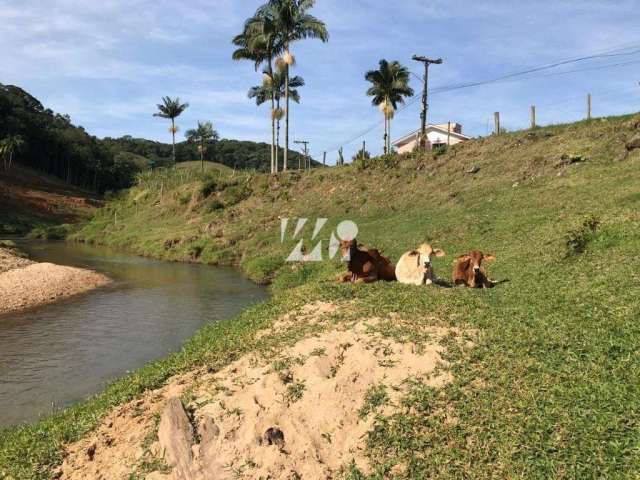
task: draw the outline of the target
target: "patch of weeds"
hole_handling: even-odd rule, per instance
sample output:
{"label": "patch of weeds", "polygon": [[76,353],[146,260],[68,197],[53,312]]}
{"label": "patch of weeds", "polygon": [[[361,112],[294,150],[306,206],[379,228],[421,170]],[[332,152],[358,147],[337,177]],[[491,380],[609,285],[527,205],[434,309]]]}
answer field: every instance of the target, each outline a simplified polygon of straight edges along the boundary
{"label": "patch of weeds", "polygon": [[353,345],[347,341],[346,343],[340,344],[338,348],[339,352],[336,358],[336,364],[332,365],[330,371],[329,378],[333,378],[336,376],[339,369],[342,365],[344,363],[346,350]]}
{"label": "patch of weeds", "polygon": [[378,385],[373,385],[367,390],[362,407],[358,411],[358,415],[360,419],[364,419],[371,413],[375,412],[380,407],[388,403],[390,399],[387,393],[386,388],[382,383]]}
{"label": "patch of weeds", "polygon": [[590,216],[584,220],[580,227],[569,231],[566,235],[565,245],[566,243],[566,257],[570,257],[584,252],[587,246],[593,238],[601,223],[599,219],[593,216]]}
{"label": "patch of weeds", "polygon": [[326,349],[323,347],[318,347],[316,348],[310,352],[310,356],[315,356],[319,357],[326,356]]}
{"label": "patch of weeds", "polygon": [[297,381],[288,385],[287,390],[285,395],[285,399],[288,404],[294,403],[302,398],[306,389],[306,386],[303,379],[303,381]]}
{"label": "patch of weeds", "polygon": [[216,192],[218,188],[218,180],[210,178],[204,181],[200,187],[199,193],[202,197],[206,198]]}

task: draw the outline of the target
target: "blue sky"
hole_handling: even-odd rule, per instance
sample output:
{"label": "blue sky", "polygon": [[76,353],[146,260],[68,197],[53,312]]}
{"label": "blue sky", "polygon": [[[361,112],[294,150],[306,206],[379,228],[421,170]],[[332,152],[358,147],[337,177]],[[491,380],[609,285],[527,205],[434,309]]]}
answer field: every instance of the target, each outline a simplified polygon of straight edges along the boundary
{"label": "blue sky", "polygon": [[[99,137],[126,135],[168,141],[167,123],[151,116],[161,95],[178,96],[192,105],[178,121],[184,132],[199,120],[211,120],[223,138],[270,141],[268,107],[257,108],[245,95],[248,89],[262,80],[250,63],[231,61],[231,39],[261,2],[250,0],[0,0],[0,43],[3,53],[0,65],[0,83],[20,85],[57,112],[70,114],[73,121]],[[307,139],[316,159],[326,150],[329,164],[335,162],[337,146],[344,145],[347,160],[365,139],[369,149],[378,154],[382,145],[382,117],[365,95],[364,71],[375,67],[380,58],[401,61],[421,76],[421,66],[410,60],[414,52],[444,59],[444,64],[431,68],[431,84],[433,88],[486,79],[540,65],[617,48],[640,49],[640,1],[533,1],[319,0],[312,13],[326,22],[331,37],[327,45],[314,39],[301,42],[292,47],[298,62],[294,73],[303,76],[308,84],[301,90],[302,103],[291,108],[291,139]],[[504,127],[511,129],[527,126],[530,104],[536,104],[539,124],[576,120],[584,116],[586,92],[593,93],[593,115],[617,114],[640,110],[640,53],[633,55],[574,64],[540,74],[534,78],[436,94],[430,99],[430,122],[458,121],[467,135],[486,135],[494,111],[500,111]],[[419,127],[419,100],[396,115],[392,125],[393,139]],[[617,67],[554,75],[559,72],[635,61],[639,62]],[[412,85],[418,94],[422,84],[413,76]],[[372,127],[365,136],[346,143]]]}

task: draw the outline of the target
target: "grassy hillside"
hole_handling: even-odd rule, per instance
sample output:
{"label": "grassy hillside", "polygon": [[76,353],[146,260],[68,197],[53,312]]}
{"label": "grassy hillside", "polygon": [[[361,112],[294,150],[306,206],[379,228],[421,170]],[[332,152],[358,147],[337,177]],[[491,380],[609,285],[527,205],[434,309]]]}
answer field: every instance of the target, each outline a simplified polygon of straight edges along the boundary
{"label": "grassy hillside", "polygon": [[[640,356],[640,278],[635,260],[640,250],[640,151],[626,153],[624,144],[640,127],[638,117],[617,117],[513,133],[468,142],[435,154],[376,158],[357,165],[270,177],[264,175],[170,172],[142,175],[137,186],[109,202],[74,238],[114,246],[161,258],[212,263],[237,263],[253,280],[272,281],[273,298],[231,321],[205,328],[178,354],[119,381],[104,394],[34,426],[0,434],[0,464],[14,462],[9,473],[47,478],[47,467],[60,461],[59,445],[85,434],[109,408],[163,383],[171,375],[202,364],[219,368],[250,349],[265,348],[254,332],[274,322],[278,315],[317,299],[343,304],[348,312],[335,317],[335,323],[369,315],[389,319],[387,334],[397,339],[420,339],[425,325],[466,328],[478,333],[472,350],[461,350],[454,341],[445,347],[454,381],[440,390],[416,383],[391,415],[378,415],[365,443],[375,473],[368,477],[353,466],[345,476],[351,478],[636,478],[640,473]],[[319,237],[326,242],[340,220],[354,220],[359,227],[359,239],[395,259],[426,239],[447,252],[446,258],[436,260],[435,273],[448,279],[453,258],[475,247],[498,257],[488,268],[492,278],[509,280],[490,290],[415,287],[391,283],[337,285],[334,278],[344,268],[337,260],[290,265],[283,261],[296,242],[289,237],[280,244],[280,217],[311,219],[302,232],[309,248],[315,217],[329,218]],[[306,325],[282,333],[278,341],[287,344],[304,334]]]}

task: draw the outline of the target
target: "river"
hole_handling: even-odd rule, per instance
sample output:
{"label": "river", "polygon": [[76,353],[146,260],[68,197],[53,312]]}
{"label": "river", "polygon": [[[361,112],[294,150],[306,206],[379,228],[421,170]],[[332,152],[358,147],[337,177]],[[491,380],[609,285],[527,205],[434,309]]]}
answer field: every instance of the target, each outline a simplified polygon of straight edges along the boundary
{"label": "river", "polygon": [[21,312],[0,316],[0,428],[36,420],[41,416],[79,401],[102,390],[108,382],[180,348],[184,341],[205,324],[234,316],[246,307],[267,297],[267,291],[244,278],[234,269],[192,264],[163,262],[129,255],[105,248],[61,242],[19,242],[20,247],[34,260],[93,269],[115,280],[112,285],[52,304]]}

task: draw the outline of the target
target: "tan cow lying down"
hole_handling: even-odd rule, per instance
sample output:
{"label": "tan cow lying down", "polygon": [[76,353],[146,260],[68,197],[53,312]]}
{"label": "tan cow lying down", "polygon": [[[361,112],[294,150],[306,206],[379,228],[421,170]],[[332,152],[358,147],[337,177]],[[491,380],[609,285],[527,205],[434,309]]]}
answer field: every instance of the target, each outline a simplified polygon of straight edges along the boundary
{"label": "tan cow lying down", "polygon": [[491,261],[495,260],[495,256],[491,254],[484,254],[476,249],[466,254],[461,256],[456,259],[453,270],[452,278],[454,285],[462,285],[473,288],[493,288],[494,282],[488,278],[487,272],[482,266],[482,260]]}
{"label": "tan cow lying down", "polygon": [[417,285],[430,284],[434,282],[434,277],[432,265],[432,259],[434,256],[439,257],[445,256],[445,252],[440,249],[434,249],[431,245],[424,243],[418,249],[407,252],[400,258],[396,266],[395,274],[397,279],[400,283]]}

